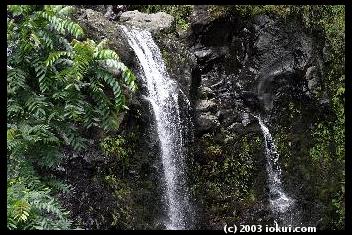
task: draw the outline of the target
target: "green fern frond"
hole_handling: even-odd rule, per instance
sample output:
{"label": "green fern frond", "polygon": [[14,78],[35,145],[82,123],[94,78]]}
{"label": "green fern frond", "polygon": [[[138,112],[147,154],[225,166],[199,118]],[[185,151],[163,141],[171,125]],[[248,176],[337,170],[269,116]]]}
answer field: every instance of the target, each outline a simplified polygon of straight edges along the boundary
{"label": "green fern frond", "polygon": [[47,5],[45,9],[49,11],[50,12],[56,13],[57,14],[60,10],[64,8],[64,5],[51,5],[53,6]]}
{"label": "green fern frond", "polygon": [[134,91],[137,89],[137,86],[135,82],[136,80],[136,78],[134,74],[131,70],[127,68],[123,71],[122,76],[125,82],[133,92]]}
{"label": "green fern frond", "polygon": [[56,92],[52,95],[52,98],[55,100],[61,100],[63,101],[68,97],[69,93],[70,92],[64,91],[58,91]]}
{"label": "green fern frond", "polygon": [[21,221],[26,222],[28,218],[31,208],[28,202],[24,200],[19,200],[14,203],[14,219],[18,221],[19,222]]}
{"label": "green fern frond", "polygon": [[18,228],[17,225],[17,221],[16,223],[15,219],[10,216],[7,216],[7,228],[10,230],[14,230]]}
{"label": "green fern frond", "polygon": [[94,54],[94,58],[99,59],[97,60],[101,60],[112,59],[118,61],[119,59],[119,55],[118,57],[117,53],[112,50],[108,49],[103,49],[99,51],[98,51]]}
{"label": "green fern frond", "polygon": [[102,77],[107,84],[109,84],[113,91],[115,98],[115,104],[118,108],[119,107],[121,106],[123,102],[122,101],[122,94],[120,86],[118,82],[114,76],[108,73],[105,73],[103,77]]}
{"label": "green fern frond", "polygon": [[[76,39],[84,34],[83,29],[68,17],[74,10],[72,6],[44,6],[44,9],[39,6],[10,6],[7,21],[9,27],[7,31],[8,48],[7,73],[7,88],[8,92],[7,109],[8,126],[7,141],[9,176],[13,178],[23,177],[22,179],[8,185],[8,229],[43,229],[70,228],[72,222],[67,219],[67,214],[56,200],[52,197],[50,189],[43,184],[42,180],[36,179],[33,164],[44,169],[52,169],[58,166],[61,159],[59,151],[63,146],[72,147],[74,151],[80,151],[87,146],[88,141],[81,132],[86,132],[88,128],[94,126],[106,131],[118,128],[118,116],[121,111],[126,108],[126,99],[124,94],[127,88],[134,90],[135,77],[119,59],[118,55],[115,51],[108,49],[108,42],[105,38],[99,44],[89,39],[82,41]],[[17,209],[13,206],[17,200],[22,200],[30,204],[30,212],[26,213],[26,204],[16,203]],[[16,209],[18,215],[15,219]]]}
{"label": "green fern frond", "polygon": [[25,105],[28,109],[29,112],[36,118],[41,120],[42,119],[46,118],[47,111],[49,107],[53,107],[51,103],[46,100],[48,100],[46,96],[40,95],[42,96],[33,96],[28,99]]}
{"label": "green fern frond", "polygon": [[37,34],[42,44],[46,46],[45,47],[49,49],[49,50],[53,50],[54,46],[54,43],[52,37],[49,33],[44,31],[45,30],[39,30]]}
{"label": "green fern frond", "polygon": [[36,78],[38,79],[40,91],[43,92],[45,92],[49,90],[50,89],[51,81],[48,80],[47,73],[47,69],[44,63],[38,58],[34,59],[32,64],[34,68],[36,74]]}
{"label": "green fern frond", "polygon": [[17,118],[22,116],[25,112],[25,111],[22,105],[19,104],[19,103],[12,99],[9,99],[8,102],[9,108],[8,106],[7,113],[8,117],[12,119],[12,120],[16,120]]}
{"label": "green fern frond", "polygon": [[[13,178],[8,180],[7,197],[8,204],[7,205],[7,227],[10,229],[44,229],[44,227],[47,229],[70,229],[72,222],[68,218],[69,212],[62,208],[57,199],[51,196],[51,190],[47,187],[35,176],[31,175],[28,175],[24,177]],[[39,226],[41,225],[46,225],[43,227]]]}
{"label": "green fern frond", "polygon": [[57,12],[58,15],[62,16],[66,16],[70,15],[75,12],[75,8],[72,6],[65,6],[63,7],[59,10]]}
{"label": "green fern frond", "polygon": [[31,32],[30,39],[30,40],[34,42],[34,47],[39,47],[41,46],[41,42],[38,36],[33,32],[32,34]]}
{"label": "green fern frond", "polygon": [[69,41],[65,38],[63,37],[59,37],[58,40],[61,48],[62,47],[63,47],[65,51],[71,52],[72,50],[73,52],[73,48]]}
{"label": "green fern frond", "polygon": [[8,129],[7,132],[7,140],[10,141],[14,139],[15,139],[16,133],[16,129],[10,128],[12,129]]}
{"label": "green fern frond", "polygon": [[8,5],[7,8],[7,10],[13,14],[14,16],[18,16],[23,14],[27,14],[32,10],[32,6],[28,5]]}
{"label": "green fern frond", "polygon": [[62,137],[65,142],[66,145],[73,147],[74,150],[76,151],[80,151],[85,148],[88,141],[87,139],[80,136],[76,133],[76,127],[71,126],[63,129],[61,135],[62,133]]}
{"label": "green fern frond", "polygon": [[63,25],[63,27],[72,35],[76,37],[74,38],[78,38],[84,35],[84,31],[83,30],[78,24],[68,20],[66,20]]}
{"label": "green fern frond", "polygon": [[70,33],[72,35],[76,38],[78,38],[84,35],[83,29],[76,23],[68,19],[64,19],[57,16],[58,15],[50,14],[50,12],[41,12],[40,14],[43,18],[47,19],[50,23],[50,25],[53,29],[62,34]]}
{"label": "green fern frond", "polygon": [[64,51],[54,51],[56,52],[51,52],[48,57],[45,61],[44,63],[46,67],[52,66],[60,57],[65,56],[71,57],[74,55],[70,52]]}
{"label": "green fern frond", "polygon": [[23,57],[31,53],[32,50],[34,49],[32,44],[29,42],[31,41],[27,39],[29,38],[25,38],[20,41],[20,53],[22,57]]}
{"label": "green fern frond", "polygon": [[8,68],[7,71],[7,90],[8,94],[16,94],[17,91],[22,88],[23,89],[27,88],[26,79],[26,73],[22,70],[18,68]]}

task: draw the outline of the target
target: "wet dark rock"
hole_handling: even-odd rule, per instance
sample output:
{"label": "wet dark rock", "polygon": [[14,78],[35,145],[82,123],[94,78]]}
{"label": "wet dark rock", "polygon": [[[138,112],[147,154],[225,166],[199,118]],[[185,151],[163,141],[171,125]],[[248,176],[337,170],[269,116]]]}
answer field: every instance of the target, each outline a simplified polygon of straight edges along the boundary
{"label": "wet dark rock", "polygon": [[121,16],[123,12],[127,11],[127,5],[109,5],[105,14],[104,15],[107,19],[115,21],[119,19]]}
{"label": "wet dark rock", "polygon": [[258,201],[258,202],[251,206],[252,207],[242,214],[241,215],[241,224],[252,224],[265,226],[266,225],[274,225],[274,218],[271,212],[271,210],[269,206],[267,201]]}
{"label": "wet dark rock", "polygon": [[241,122],[242,120],[241,115],[240,117],[239,113],[232,109],[225,109],[227,110],[222,110],[222,116],[221,125],[225,127],[227,127],[233,123],[237,122]]}
{"label": "wet dark rock", "polygon": [[[191,101],[194,105],[194,115],[196,135],[194,157],[203,168],[212,167],[213,163],[202,156],[212,156],[220,153],[219,149],[226,150],[216,162],[221,165],[224,159],[231,159],[232,153],[236,156],[243,156],[243,148],[257,148],[258,152],[248,157],[254,162],[258,168],[252,169],[251,187],[257,200],[246,206],[241,202],[236,208],[236,215],[247,223],[273,223],[274,218],[268,205],[268,189],[264,187],[267,175],[265,170],[264,145],[255,145],[255,138],[263,138],[257,119],[250,114],[259,115],[274,126],[269,127],[274,134],[278,127],[287,128],[289,117],[288,110],[289,103],[299,103],[303,110],[316,110],[320,108],[329,106],[322,96],[322,83],[320,71],[322,65],[320,56],[322,48],[314,44],[316,39],[311,35],[307,34],[300,25],[293,20],[284,23],[280,18],[270,15],[260,15],[249,20],[230,14],[223,14],[217,17],[212,16],[208,10],[208,6],[196,6],[191,17],[191,31],[189,35],[189,48],[196,58],[198,68],[196,76],[192,77],[195,91]],[[297,132],[304,132],[314,120],[307,117],[292,121],[298,128],[292,129]],[[221,229],[220,223],[216,225],[216,213],[205,216],[211,229],[215,227]],[[307,199],[309,193],[297,192],[296,186],[290,185],[288,190],[293,197],[298,196]],[[213,200],[205,210],[209,210],[222,201]],[[204,138],[210,135],[215,143],[211,142],[204,144]],[[295,146],[296,149],[304,148],[304,140],[301,146]],[[215,101],[216,105],[209,105],[210,100]],[[239,169],[235,167],[233,171],[241,174]],[[255,187],[258,183],[262,186],[261,190]],[[316,219],[312,218],[308,223],[313,224]],[[220,188],[228,187],[224,183]],[[233,189],[242,185],[233,185]],[[303,180],[301,175],[296,178]],[[215,197],[209,193],[208,197]],[[246,144],[247,139],[250,143]]]}
{"label": "wet dark rock", "polygon": [[214,92],[211,88],[207,87],[200,87],[200,89],[199,93],[200,97],[205,98],[213,98],[215,93]]}
{"label": "wet dark rock", "polygon": [[172,33],[162,33],[155,35],[155,40],[160,49],[165,65],[166,65],[169,76],[177,82],[180,89],[180,96],[182,100],[188,100],[186,103],[190,102],[191,91],[192,81],[191,77],[192,71],[196,63],[195,56],[191,54],[184,41],[179,39]]}
{"label": "wet dark rock", "polygon": [[211,50],[212,49],[206,49],[202,48],[204,49],[200,49],[194,52],[194,54],[197,58],[197,59],[201,60],[205,60],[208,57],[213,53]]}
{"label": "wet dark rock", "polygon": [[251,110],[255,112],[256,111],[260,111],[260,110],[262,107],[260,103],[260,99],[256,93],[247,91],[244,91],[239,94],[239,97],[242,101],[245,107],[247,107]]}
{"label": "wet dark rock", "polygon": [[241,123],[232,123],[231,125],[227,127],[227,130],[232,131],[230,132],[241,133],[243,131],[244,127],[245,126]]}
{"label": "wet dark rock", "polygon": [[197,125],[199,129],[197,130],[200,132],[206,132],[210,130],[218,127],[219,123],[217,117],[209,112],[204,113],[200,114],[198,118],[197,119]]}
{"label": "wet dark rock", "polygon": [[86,9],[90,9],[103,14],[106,12],[109,6],[110,5],[76,5],[76,7],[83,10]]}
{"label": "wet dark rock", "polygon": [[195,109],[197,110],[195,111],[201,111],[199,112],[206,111],[204,112],[210,111],[215,109],[217,105],[214,101],[215,100],[199,100],[199,101],[196,105]]}
{"label": "wet dark rock", "polygon": [[254,25],[256,37],[257,38],[254,44],[254,49],[257,55],[256,58],[257,67],[259,67],[258,84],[257,90],[259,99],[261,100],[264,107],[267,111],[271,110],[273,107],[273,96],[275,96],[275,83],[280,83],[283,79],[292,84],[296,74],[300,74],[304,72],[309,65],[309,62],[313,60],[313,54],[312,39],[301,31],[303,30],[290,24],[284,29],[278,20],[271,19],[267,16],[260,16],[255,19],[255,25]]}

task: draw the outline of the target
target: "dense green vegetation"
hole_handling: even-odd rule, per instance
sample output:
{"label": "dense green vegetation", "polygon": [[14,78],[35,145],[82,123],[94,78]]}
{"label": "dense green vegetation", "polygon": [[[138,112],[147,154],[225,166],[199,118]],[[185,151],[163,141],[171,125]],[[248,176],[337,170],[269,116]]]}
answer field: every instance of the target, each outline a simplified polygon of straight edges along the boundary
{"label": "dense green vegetation", "polygon": [[[257,186],[253,191],[253,185],[259,183],[254,180],[257,173],[256,170],[258,163],[254,160],[258,154],[262,152],[263,141],[260,133],[237,136],[221,129],[221,132],[216,134],[205,134],[201,139],[201,149],[197,149],[204,158],[203,162],[194,161],[189,164],[193,166],[192,185],[192,193],[194,197],[200,196],[198,204],[207,209],[205,213],[211,223],[230,223],[241,220],[241,216],[236,211],[253,205],[256,200],[261,197],[261,191],[262,187]],[[241,153],[237,156],[237,149]]]}
{"label": "dense green vegetation", "polygon": [[[7,27],[8,56],[7,61],[7,119],[8,205],[8,229],[61,229],[70,228],[71,222],[66,211],[62,209],[58,200],[54,197],[48,180],[39,178],[37,171],[54,168],[60,165],[60,150],[65,146],[80,152],[87,144],[87,134],[91,128],[99,128],[106,131],[117,129],[119,125],[117,117],[121,111],[127,109],[125,98],[129,91],[134,92],[136,87],[134,74],[120,60],[116,52],[106,47],[106,40],[97,43],[89,39],[84,39],[84,33],[81,27],[70,19],[70,15],[75,9],[70,6],[23,6],[14,5],[8,6]],[[68,189],[66,185],[58,190]]]}

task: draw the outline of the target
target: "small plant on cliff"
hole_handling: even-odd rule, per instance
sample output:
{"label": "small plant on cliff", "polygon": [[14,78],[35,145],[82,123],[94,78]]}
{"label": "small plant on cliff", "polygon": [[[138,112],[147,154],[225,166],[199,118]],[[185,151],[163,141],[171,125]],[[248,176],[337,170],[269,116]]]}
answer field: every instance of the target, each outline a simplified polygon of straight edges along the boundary
{"label": "small plant on cliff", "polygon": [[116,136],[118,137],[108,137],[104,138],[100,144],[101,148],[106,155],[115,155],[121,159],[124,159],[128,154],[127,150],[126,149],[126,142],[124,138],[120,136]]}
{"label": "small plant on cliff", "polygon": [[124,137],[119,135],[115,137],[113,137],[109,136],[101,140],[100,145],[101,149],[104,153],[107,156],[116,158],[120,164],[122,168],[122,174],[124,177],[126,169],[129,167],[129,158],[133,153],[133,148],[134,144],[133,135],[128,135]]}

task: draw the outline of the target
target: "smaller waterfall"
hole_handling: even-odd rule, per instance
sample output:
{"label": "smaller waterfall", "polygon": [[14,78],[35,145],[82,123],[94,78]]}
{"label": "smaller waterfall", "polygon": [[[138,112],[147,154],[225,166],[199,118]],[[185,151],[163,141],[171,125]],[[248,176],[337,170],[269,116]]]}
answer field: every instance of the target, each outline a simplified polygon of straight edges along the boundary
{"label": "smaller waterfall", "polygon": [[266,169],[268,174],[268,178],[270,198],[270,203],[273,213],[277,216],[283,221],[287,221],[286,215],[293,206],[294,204],[294,200],[287,196],[283,189],[281,178],[281,169],[278,160],[279,160],[279,156],[274,142],[268,128],[264,124],[260,117],[256,117],[258,120],[265,139],[265,153],[267,161]]}

